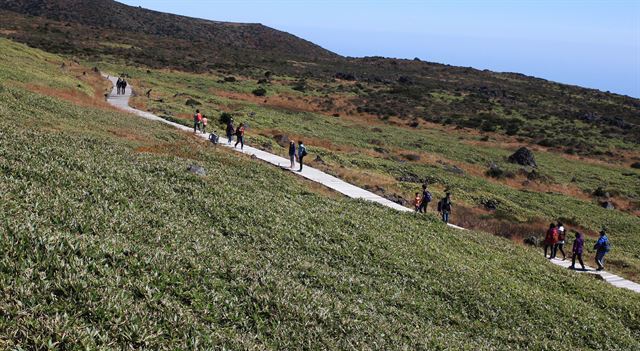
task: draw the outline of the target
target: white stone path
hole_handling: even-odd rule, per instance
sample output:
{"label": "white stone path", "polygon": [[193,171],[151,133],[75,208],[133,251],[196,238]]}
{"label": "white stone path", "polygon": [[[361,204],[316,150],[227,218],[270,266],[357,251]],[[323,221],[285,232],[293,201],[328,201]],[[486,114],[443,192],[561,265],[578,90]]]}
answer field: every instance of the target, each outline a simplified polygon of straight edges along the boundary
{"label": "white stone path", "polygon": [[[373,193],[348,183],[321,171],[305,165],[302,172],[297,172],[295,169],[290,171],[309,180],[319,183],[351,198],[368,200],[394,209],[403,212],[412,212],[413,210],[398,204]],[[115,84],[118,77],[107,77],[114,85],[113,90],[106,100],[112,105],[123,110],[147,119],[164,123],[181,130],[193,133],[193,128],[166,120],[148,112],[135,109],[129,106],[128,102],[131,95],[131,86],[128,85],[124,95],[117,95]],[[250,155],[286,170],[289,170],[290,161],[288,159],[245,145],[244,150],[236,149],[231,145],[227,145],[227,139],[220,135],[219,145],[226,147],[245,154]],[[604,280],[617,287],[626,288],[634,291],[640,293],[640,284],[635,283],[624,279],[616,275],[603,271],[598,272],[589,266],[586,271],[575,271],[578,272],[585,272],[600,275]],[[570,265],[570,259],[565,261],[554,259],[549,261],[560,266],[567,267]],[[208,141],[209,134],[196,133],[195,135]],[[449,226],[457,229],[466,230],[466,229],[452,224],[448,224]]]}

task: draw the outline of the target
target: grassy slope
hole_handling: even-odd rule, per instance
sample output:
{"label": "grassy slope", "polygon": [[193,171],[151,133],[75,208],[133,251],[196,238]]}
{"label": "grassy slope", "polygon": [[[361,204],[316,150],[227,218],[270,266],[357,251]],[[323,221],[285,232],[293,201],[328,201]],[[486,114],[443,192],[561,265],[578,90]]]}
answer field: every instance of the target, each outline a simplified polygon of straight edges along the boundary
{"label": "grassy slope", "polygon": [[[429,217],[414,217],[359,201],[327,199],[310,192],[292,176],[262,164],[209,147],[167,127],[122,114],[81,107],[16,88],[6,80],[0,84],[0,252],[0,316],[0,346],[57,349],[146,347],[152,349],[194,348],[223,344],[231,348],[396,349],[551,349],[561,340],[567,349],[639,349],[640,296],[546,264],[540,256],[492,235],[451,230]],[[184,171],[191,163],[202,164],[209,172],[205,178]],[[2,61],[1,72],[34,61]],[[35,117],[40,122],[25,130],[24,121]],[[51,64],[49,81],[62,76]],[[19,46],[1,41],[3,51]]]}
{"label": "grassy slope", "polygon": [[[440,130],[418,130],[389,125],[374,125],[383,132],[373,132],[369,124],[304,112],[289,112],[240,101],[223,98],[210,92],[223,89],[234,92],[249,92],[258,86],[254,81],[242,80],[236,83],[217,83],[219,77],[176,72],[154,71],[102,64],[114,71],[128,71],[143,87],[141,91],[152,88],[155,96],[165,100],[161,103],[137,99],[152,109],[177,115],[182,114],[191,115],[192,109],[183,103],[189,95],[204,104],[199,107],[208,114],[217,114],[221,108],[231,108],[237,111],[239,121],[249,122],[251,129],[248,138],[253,145],[267,143],[278,153],[287,153],[275,143],[255,135],[260,131],[278,130],[283,133],[330,143],[338,147],[352,148],[355,152],[338,152],[308,143],[313,153],[321,155],[330,171],[340,172],[344,168],[366,173],[365,180],[356,178],[349,180],[360,185],[378,185],[376,181],[388,179],[396,186],[394,178],[409,173],[429,177],[439,197],[446,187],[453,190],[456,201],[474,207],[489,199],[499,202],[499,216],[518,221],[539,219],[550,221],[561,218],[592,231],[598,231],[603,225],[608,227],[615,246],[609,257],[615,271],[637,280],[640,269],[640,219],[637,215],[603,209],[595,202],[551,192],[521,190],[471,174],[462,176],[451,173],[435,162],[426,163],[401,162],[362,151],[372,149],[371,139],[377,139],[388,149],[417,154],[482,169],[492,162],[499,164],[503,169],[516,171],[516,167],[505,160],[514,151],[494,146],[491,141],[479,146],[467,142],[474,140],[461,133],[444,132]],[[553,152],[537,152],[538,170],[559,188],[574,188],[580,192],[591,192],[599,186],[615,192],[625,199],[640,201],[640,171],[617,165],[605,165],[565,158]],[[400,182],[397,186],[408,199],[420,185]],[[538,233],[520,233],[524,235],[543,235],[545,228],[541,227]],[[286,92],[282,85],[268,90]],[[372,175],[377,176],[372,184],[364,181]],[[255,117],[247,117],[250,112],[257,112]],[[300,94],[289,89],[291,94]],[[586,246],[592,247],[591,240]]]}

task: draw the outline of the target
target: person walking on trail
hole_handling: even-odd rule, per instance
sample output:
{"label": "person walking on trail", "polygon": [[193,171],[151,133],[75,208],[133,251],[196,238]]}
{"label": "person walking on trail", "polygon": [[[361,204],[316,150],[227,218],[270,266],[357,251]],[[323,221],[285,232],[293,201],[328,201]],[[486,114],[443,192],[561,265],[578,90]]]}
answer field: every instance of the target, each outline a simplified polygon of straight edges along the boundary
{"label": "person walking on trail", "polygon": [[557,229],[555,224],[551,222],[549,229],[547,230],[544,242],[544,251],[545,259],[547,256],[547,249],[549,249],[549,257],[547,258],[551,259],[555,257],[555,249],[554,251],[556,240],[557,242],[558,234]]}
{"label": "person walking on trail", "polygon": [[121,85],[121,94],[124,95],[126,94],[127,81],[124,79],[123,78]]}
{"label": "person walking on trail", "polygon": [[298,161],[300,165],[298,172],[302,172],[303,168],[303,160],[306,155],[307,155],[307,151],[305,145],[304,146],[303,141],[300,140],[298,143]]}
{"label": "person walking on trail", "polygon": [[438,202],[438,212],[441,214],[443,222],[448,223],[449,223],[450,216],[452,209],[451,194],[446,192],[446,196]]}
{"label": "person walking on trail", "polygon": [[572,254],[572,263],[569,269],[575,269],[576,258],[577,258],[582,268],[582,270],[585,270],[585,267],[582,256],[583,252],[584,240],[582,234],[576,231],[575,234],[575,239],[573,243]]}
{"label": "person walking on trail", "polygon": [[414,204],[416,213],[417,212],[420,212],[420,210],[422,202],[422,198],[421,198],[419,193],[417,191],[415,194]]}
{"label": "person walking on trail", "polygon": [[563,248],[565,244],[566,232],[565,228],[562,223],[558,222],[557,227],[558,234],[558,238],[556,243],[554,247],[554,257],[556,256],[558,249],[563,255],[563,261],[566,260],[566,255],[563,249]]}
{"label": "person walking on trail", "polygon": [[426,213],[428,205],[432,200],[432,196],[430,192],[429,192],[427,188],[427,184],[426,183],[422,185],[422,195],[421,202],[418,208],[418,212]]}
{"label": "person walking on trail", "polygon": [[117,95],[120,95],[121,93],[122,82],[122,78],[119,77],[116,83],[117,93]]}
{"label": "person walking on trail", "polygon": [[202,119],[202,116],[199,110],[200,109],[197,109],[193,117],[194,127],[194,133],[196,133],[196,130],[200,131],[200,123]]}
{"label": "person walking on trail", "polygon": [[296,151],[296,146],[294,141],[292,139],[289,144],[289,156],[291,164],[289,168],[294,169],[295,165]]}
{"label": "person walking on trail", "polygon": [[604,269],[604,257],[610,250],[610,245],[609,240],[604,229],[600,232],[600,236],[594,247],[596,254],[595,261],[598,266],[596,270],[600,271]]}
{"label": "person walking on trail", "polygon": [[243,150],[244,144],[244,138],[245,128],[244,123],[241,123],[237,129],[236,129],[235,133],[237,140],[234,146],[234,148],[237,148],[237,144],[241,144],[241,150]]}
{"label": "person walking on trail", "polygon": [[229,119],[229,120],[227,123],[226,130],[226,134],[228,141],[228,145],[230,145],[233,141],[233,136],[235,132],[235,128],[233,124],[233,119]]}
{"label": "person walking on trail", "polygon": [[202,133],[206,134],[206,129],[208,122],[208,120],[204,114],[202,117]]}

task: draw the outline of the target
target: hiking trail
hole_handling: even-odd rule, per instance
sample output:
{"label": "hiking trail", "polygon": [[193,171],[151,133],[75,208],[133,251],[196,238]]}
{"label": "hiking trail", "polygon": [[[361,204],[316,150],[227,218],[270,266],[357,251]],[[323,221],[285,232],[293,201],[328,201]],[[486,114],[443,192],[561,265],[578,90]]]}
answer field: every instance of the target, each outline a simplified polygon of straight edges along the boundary
{"label": "hiking trail", "polygon": [[[309,166],[305,165],[301,172],[287,168],[290,163],[289,159],[279,156],[245,145],[243,150],[234,148],[233,144],[229,145],[227,138],[220,136],[218,145],[251,156],[291,172],[314,182],[319,183],[344,195],[351,198],[368,200],[402,212],[414,212],[414,210],[403,206],[378,195],[363,189]],[[113,83],[112,91],[107,97],[108,103],[115,107],[143,118],[163,123],[193,134],[193,128],[169,121],[150,113],[133,108],[129,106],[129,100],[132,92],[130,83],[126,86],[125,95],[116,95],[116,85],[117,77],[102,75]],[[614,286],[628,289],[640,294],[640,284],[625,279],[619,276],[603,271],[598,271],[586,265],[586,271],[576,270],[575,272],[599,275],[603,280]],[[557,259],[549,259],[551,263],[564,267],[569,267],[571,263],[570,258],[564,261]],[[195,136],[209,141],[209,133],[195,133]],[[451,224],[447,226],[462,230],[467,229]]]}

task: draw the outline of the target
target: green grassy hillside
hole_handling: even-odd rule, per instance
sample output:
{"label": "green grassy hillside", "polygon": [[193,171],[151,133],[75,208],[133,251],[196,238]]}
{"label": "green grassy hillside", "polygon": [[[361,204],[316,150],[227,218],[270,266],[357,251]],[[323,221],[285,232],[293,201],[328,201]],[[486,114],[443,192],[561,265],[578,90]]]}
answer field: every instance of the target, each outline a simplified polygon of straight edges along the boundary
{"label": "green grassy hillside", "polygon": [[[538,253],[489,234],[448,229],[432,217],[403,214],[370,203],[325,197],[311,191],[296,177],[250,159],[212,147],[168,127],[125,114],[77,105],[29,92],[14,80],[54,86],[71,78],[54,63],[47,63],[38,51],[2,40],[0,46],[7,59],[0,62],[0,77],[21,66],[20,76],[0,81],[0,289],[0,347],[6,349],[166,349],[226,347],[232,349],[554,349],[560,345],[568,349],[632,350],[640,348],[640,296],[548,264]],[[193,163],[206,167],[207,175],[200,178],[185,169]],[[17,52],[31,52],[32,61],[20,59]],[[28,68],[38,67],[49,73],[43,77]]]}
{"label": "green grassy hillside", "polygon": [[[274,136],[285,135],[306,140],[314,158],[320,155],[322,162],[311,162],[316,166],[358,185],[372,189],[384,196],[411,199],[423,180],[428,179],[436,198],[444,195],[445,190],[451,190],[459,210],[454,213],[453,221],[466,227],[474,227],[519,240],[532,236],[542,237],[550,221],[561,220],[571,228],[584,229],[591,236],[587,244],[590,253],[598,231],[606,225],[615,246],[609,257],[609,268],[634,280],[640,280],[640,171],[621,164],[594,159],[571,157],[551,150],[537,149],[535,153],[538,167],[535,171],[509,163],[506,158],[519,146],[528,144],[490,134],[485,137],[469,131],[430,124],[415,129],[399,123],[385,123],[357,116],[334,117],[325,113],[310,112],[315,91],[297,92],[282,77],[268,86],[270,93],[266,98],[254,98],[250,92],[260,86],[255,80],[239,77],[233,82],[221,82],[222,77],[215,74],[193,74],[102,63],[93,63],[114,72],[127,72],[133,76],[139,96],[133,100],[138,107],[156,112],[159,116],[169,116],[190,126],[194,107],[185,104],[186,99],[194,99],[200,103],[197,107],[216,121],[220,112],[232,112],[238,122],[245,122],[250,126],[247,139],[251,145],[284,155],[288,152],[274,140]],[[605,209],[592,193],[600,187],[611,193],[618,210]],[[498,165],[507,175],[500,180],[485,175],[491,163]],[[497,211],[486,211],[483,206],[490,201],[496,204]],[[151,88],[153,95],[150,100],[141,93]],[[464,173],[451,171],[454,164]],[[215,128],[220,132],[224,128],[217,124]],[[407,156],[416,156],[419,160],[411,160]],[[309,85],[320,83],[309,81]]]}

